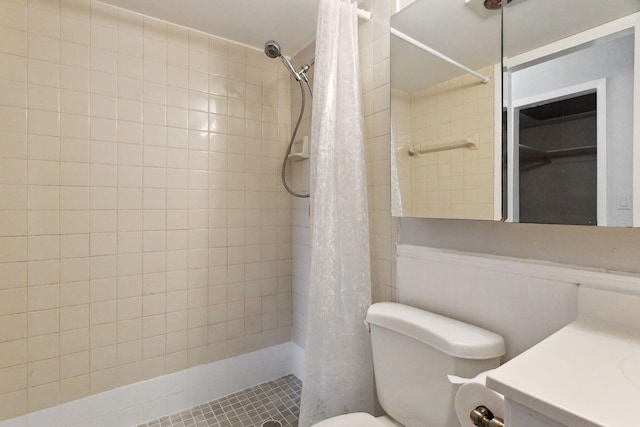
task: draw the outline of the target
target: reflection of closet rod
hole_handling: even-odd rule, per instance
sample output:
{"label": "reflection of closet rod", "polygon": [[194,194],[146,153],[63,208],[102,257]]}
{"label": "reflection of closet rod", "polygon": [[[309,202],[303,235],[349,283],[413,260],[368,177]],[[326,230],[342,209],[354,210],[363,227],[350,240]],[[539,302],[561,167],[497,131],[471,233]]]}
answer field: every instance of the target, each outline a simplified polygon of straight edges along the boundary
{"label": "reflection of closet rod", "polygon": [[414,157],[423,154],[435,152],[455,149],[462,148],[469,148],[470,150],[474,150],[478,149],[477,142],[477,135],[473,135],[465,140],[454,141],[450,142],[416,149],[415,147],[410,148],[408,152],[410,156]]}
{"label": "reflection of closet rod", "polygon": [[519,147],[521,153],[525,155],[536,159],[537,160],[549,161],[553,158],[576,156],[582,155],[597,154],[597,145],[592,145],[568,148],[559,149],[543,151],[526,145],[520,144]]}
{"label": "reflection of closet rod", "polygon": [[488,83],[490,80],[490,78],[481,74],[462,64],[445,55],[438,51],[433,49],[392,27],[390,29],[390,33],[409,43],[416,47],[429,53],[457,67],[478,78],[484,83]]}

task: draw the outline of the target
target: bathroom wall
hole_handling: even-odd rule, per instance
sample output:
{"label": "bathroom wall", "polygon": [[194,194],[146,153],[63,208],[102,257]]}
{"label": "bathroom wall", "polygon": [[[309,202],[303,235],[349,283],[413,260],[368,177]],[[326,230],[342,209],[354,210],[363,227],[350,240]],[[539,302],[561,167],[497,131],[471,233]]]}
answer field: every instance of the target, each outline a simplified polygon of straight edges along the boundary
{"label": "bathroom wall", "polygon": [[371,248],[372,301],[392,301],[396,299],[395,248],[397,237],[397,219],[391,217],[390,176],[390,130],[391,126],[390,103],[390,44],[389,23],[391,14],[395,7],[395,2],[391,0],[364,0],[358,7],[373,12],[373,19],[369,21],[359,20],[359,50],[365,131]]}
{"label": "bathroom wall", "polygon": [[400,219],[400,231],[399,242],[431,247],[476,253],[508,256],[526,259],[546,260],[571,265],[639,274],[638,251],[640,247],[640,230],[635,228],[611,228],[603,227],[506,223],[489,221],[473,221],[426,219],[408,219]]}
{"label": "bathroom wall", "polygon": [[0,350],[0,420],[151,378],[291,340],[291,201],[279,184],[279,164],[291,128],[289,75],[279,62],[268,59],[260,51],[89,0],[3,0],[0,6]]}
{"label": "bathroom wall", "polygon": [[457,253],[430,248],[400,244],[398,248],[399,302],[405,303],[478,326],[499,334],[505,341],[505,352],[501,362],[508,361],[575,319],[578,311],[578,290],[580,286],[589,284],[618,285],[620,280],[614,276],[555,265],[518,260],[513,258],[483,257],[471,254]]}

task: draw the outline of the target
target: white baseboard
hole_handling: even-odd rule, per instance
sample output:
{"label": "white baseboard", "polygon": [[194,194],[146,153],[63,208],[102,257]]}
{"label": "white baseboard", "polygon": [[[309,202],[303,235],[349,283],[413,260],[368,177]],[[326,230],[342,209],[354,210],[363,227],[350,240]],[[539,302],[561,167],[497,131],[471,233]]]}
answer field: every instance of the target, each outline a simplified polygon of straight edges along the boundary
{"label": "white baseboard", "polygon": [[0,422],[0,427],[129,427],[202,404],[222,397],[243,389],[292,373],[294,359],[298,364],[300,348],[291,342],[289,342],[239,356],[191,368],[178,372],[125,386],[77,400]]}

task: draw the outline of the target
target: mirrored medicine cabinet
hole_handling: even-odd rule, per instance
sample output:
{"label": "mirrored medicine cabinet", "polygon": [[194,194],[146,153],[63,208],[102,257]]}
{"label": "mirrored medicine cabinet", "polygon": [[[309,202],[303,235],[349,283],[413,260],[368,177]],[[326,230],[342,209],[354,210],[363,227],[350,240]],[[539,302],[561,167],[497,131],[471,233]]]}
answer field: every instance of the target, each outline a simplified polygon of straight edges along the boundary
{"label": "mirrored medicine cabinet", "polygon": [[640,94],[636,77],[640,71],[639,38],[640,0],[614,0],[606,2],[591,0],[513,0],[493,10],[484,6],[499,2],[480,0],[452,0],[444,2],[414,0],[391,17],[391,163],[392,215],[403,217],[443,218],[555,224],[572,224],[627,227],[640,225],[640,148],[634,149],[640,140]]}

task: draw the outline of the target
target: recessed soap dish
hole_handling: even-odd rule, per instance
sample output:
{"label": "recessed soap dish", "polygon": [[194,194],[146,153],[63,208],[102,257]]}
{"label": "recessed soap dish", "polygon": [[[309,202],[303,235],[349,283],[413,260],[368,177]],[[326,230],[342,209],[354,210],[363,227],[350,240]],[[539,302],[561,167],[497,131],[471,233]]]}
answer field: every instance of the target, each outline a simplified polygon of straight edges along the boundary
{"label": "recessed soap dish", "polygon": [[289,154],[288,158],[293,160],[298,161],[304,160],[309,158],[309,136],[305,136],[295,141],[292,145],[290,154]]}

